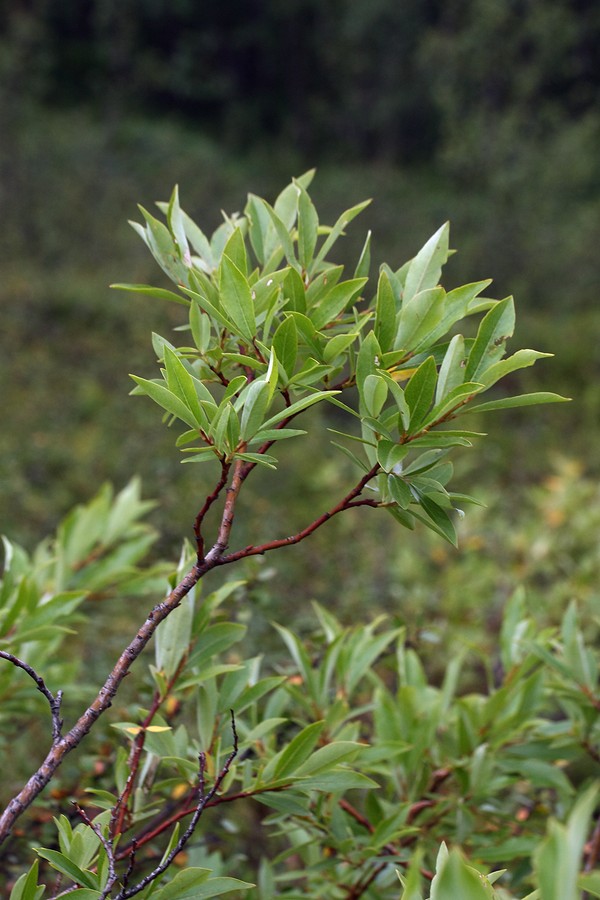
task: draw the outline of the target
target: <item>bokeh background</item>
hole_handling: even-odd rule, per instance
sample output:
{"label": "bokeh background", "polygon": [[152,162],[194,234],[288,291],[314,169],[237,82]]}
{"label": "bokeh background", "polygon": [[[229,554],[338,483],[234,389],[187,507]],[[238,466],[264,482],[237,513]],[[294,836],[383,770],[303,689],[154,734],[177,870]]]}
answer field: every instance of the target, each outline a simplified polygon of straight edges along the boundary
{"label": "bokeh background", "polygon": [[[180,466],[172,438],[149,401],[129,397],[128,373],[154,374],[150,330],[165,334],[182,322],[180,309],[163,309],[156,301],[109,291],[111,281],[162,283],[160,274],[128,224],[139,202],[150,208],[179,182],[182,204],[206,231],[218,226],[221,211],[241,210],[248,190],[272,199],[291,177],[317,165],[314,197],[324,220],[370,195],[374,200],[345,241],[348,262],[362,244],[367,227],[373,230],[373,272],[384,259],[395,267],[413,255],[444,219],[452,221],[452,244],[459,251],[447,268],[447,286],[493,276],[496,297],[516,294],[519,326],[511,347],[529,346],[557,354],[510,385],[517,389],[554,390],[575,398],[573,403],[489,417],[483,427],[491,436],[457,464],[462,486],[483,496],[489,509],[467,513],[458,554],[425,535],[411,536],[377,514],[341,517],[319,539],[248,570],[257,606],[303,609],[311,597],[344,610],[386,609],[432,639],[448,620],[493,632],[502,603],[520,581],[541,609],[594,595],[598,569],[600,352],[600,154],[600,5],[591,0],[232,0],[13,0],[4,5],[0,36],[0,285],[1,329],[0,530],[31,547],[55,526],[73,503],[89,499],[107,478],[120,488],[135,471],[143,476],[146,495],[160,499],[153,521],[162,534],[157,551],[174,558],[208,484],[204,467]],[[235,537],[237,541],[290,533],[327,505],[347,475],[345,464],[324,437],[321,445],[288,450],[276,480],[258,477]]]}

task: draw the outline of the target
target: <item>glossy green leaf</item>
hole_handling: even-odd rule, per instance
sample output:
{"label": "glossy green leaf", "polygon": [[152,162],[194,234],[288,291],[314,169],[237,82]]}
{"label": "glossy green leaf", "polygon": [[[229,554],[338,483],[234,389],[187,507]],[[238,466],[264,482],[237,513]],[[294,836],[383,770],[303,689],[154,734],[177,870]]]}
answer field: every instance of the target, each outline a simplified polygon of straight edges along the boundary
{"label": "glossy green leaf", "polygon": [[471,349],[465,370],[465,381],[477,381],[479,376],[485,372],[489,367],[503,357],[506,349],[506,340],[513,334],[515,321],[514,301],[511,296],[493,306],[481,321],[475,341]]}
{"label": "glossy green leaf", "polygon": [[445,223],[427,242],[410,263],[406,276],[404,286],[404,303],[410,300],[418,293],[433,288],[438,284],[442,267],[448,258],[449,224]]}
{"label": "glossy green leaf", "polygon": [[306,726],[274,757],[269,761],[262,774],[261,781],[266,784],[286,778],[295,774],[300,767],[312,754],[324,727],[324,721],[312,723]]}
{"label": "glossy green leaf", "polygon": [[431,885],[430,900],[483,900],[494,900],[494,891],[487,878],[466,863],[457,850],[452,850],[447,857],[438,867],[435,877]]}
{"label": "glossy green leaf", "polygon": [[500,379],[514,371],[531,366],[539,359],[552,357],[554,354],[540,352],[528,349],[523,349],[518,351],[506,360],[502,360],[491,366],[480,374],[479,379],[484,386],[488,388],[494,384]]}
{"label": "glossy green leaf", "polygon": [[190,306],[190,301],[184,297],[166,289],[156,288],[149,285],[141,284],[114,283],[109,286],[113,289],[136,293],[141,293],[158,299],[165,300],[188,306]]}
{"label": "glossy green leaf", "polygon": [[299,183],[295,182],[299,194],[298,199],[298,258],[303,269],[308,270],[312,262],[318,234],[319,219],[313,203],[305,189]]}
{"label": "glossy green leaf", "polygon": [[70,878],[73,882],[87,888],[94,890],[98,889],[97,878],[91,873],[83,870],[68,858],[65,854],[55,850],[42,848],[37,848],[36,851],[40,857],[47,860],[53,868]]}
{"label": "glossy green leaf", "polygon": [[388,388],[385,381],[380,375],[374,374],[367,376],[361,387],[361,397],[367,412],[371,417],[378,418],[387,398]]}
{"label": "glossy green leaf", "polygon": [[371,256],[370,252],[371,238],[371,232],[370,229],[367,233],[366,237],[354,274],[355,278],[365,277],[369,276]]}
{"label": "glossy green leaf", "polygon": [[566,398],[556,394],[547,392],[535,392],[513,397],[507,397],[492,401],[485,402],[477,405],[468,407],[468,412],[483,412],[501,409],[515,408],[548,403],[563,402],[568,402],[570,398]]}
{"label": "glossy green leaf", "polygon": [[337,317],[340,313],[344,311],[352,301],[357,296],[368,279],[354,279],[342,282],[334,286],[324,297],[316,308],[309,314],[316,329],[319,330],[323,328]]}
{"label": "glossy green leaf", "polygon": [[148,396],[169,413],[184,422],[192,428],[196,428],[198,424],[196,417],[182,400],[174,394],[163,384],[145,379],[134,375],[129,376],[136,382],[142,393]]}
{"label": "glossy green leaf", "polygon": [[358,337],[358,333],[354,333],[342,334],[336,335],[327,341],[323,353],[323,358],[326,363],[332,363],[354,343]]}
{"label": "glossy green leaf", "polygon": [[194,867],[189,867],[175,875],[171,881],[152,895],[154,900],[209,900],[213,897],[234,891],[246,890],[252,888],[253,884],[229,877],[211,877],[211,870]]}
{"label": "glossy green leaf", "polygon": [[253,302],[247,279],[234,262],[224,255],[220,265],[220,281],[221,301],[224,312],[234,325],[236,330],[249,344],[256,338],[256,323]]}
{"label": "glossy green leaf", "polygon": [[409,381],[404,392],[405,398],[410,411],[410,433],[416,433],[425,419],[432,403],[435,392],[437,380],[437,371],[433,357],[429,356],[419,367]]}
{"label": "glossy green leaf", "polygon": [[[241,418],[241,426],[240,433],[242,440],[246,441],[256,433],[262,425],[269,406],[270,398],[270,389],[268,384],[262,379],[257,379],[249,385],[248,391],[245,397]],[[267,422],[263,426],[267,427]]]}
{"label": "glossy green leaf", "polygon": [[374,331],[383,352],[391,350],[396,330],[396,303],[390,281],[386,271],[382,269],[378,283],[376,301]]}
{"label": "glossy green leaf", "polygon": [[296,323],[292,316],[288,316],[279,325],[273,336],[273,348],[282,367],[289,378],[294,374],[294,370],[298,353],[298,331]]}
{"label": "glossy green leaf", "polygon": [[272,427],[282,421],[297,414],[322,400],[339,393],[339,391],[319,391],[302,398],[295,402],[267,420],[263,423],[262,428],[267,429]]}
{"label": "glossy green leaf", "polygon": [[465,357],[465,343],[462,335],[455,335],[450,342],[447,349],[442,363],[440,368],[435,398],[435,404],[438,405],[448,393],[464,382],[466,362]]}
{"label": "glossy green leaf", "polygon": [[436,287],[418,293],[408,302],[404,302],[398,318],[398,325],[394,340],[394,349],[404,351],[415,350],[421,342],[426,341],[441,319],[446,295],[442,287]]}

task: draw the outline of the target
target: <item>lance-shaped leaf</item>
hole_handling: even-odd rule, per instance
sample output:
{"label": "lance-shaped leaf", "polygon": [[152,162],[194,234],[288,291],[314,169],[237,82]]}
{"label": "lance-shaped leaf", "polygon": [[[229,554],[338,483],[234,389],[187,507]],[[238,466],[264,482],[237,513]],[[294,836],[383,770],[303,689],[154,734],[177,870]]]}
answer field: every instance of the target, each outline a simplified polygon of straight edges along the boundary
{"label": "lance-shaped leaf", "polygon": [[182,400],[166,387],[164,383],[152,381],[133,375],[129,375],[136,383],[140,392],[148,396],[169,413],[194,428],[198,427],[198,422],[196,418],[187,406]]}
{"label": "lance-shaped leaf", "polygon": [[244,211],[249,223],[248,233],[253,250],[260,264],[264,264],[273,251],[276,238],[275,232],[270,217],[261,200],[256,195],[249,193],[248,200]]}
{"label": "lance-shaped leaf", "polygon": [[[481,301],[478,305],[476,299],[478,294],[490,284],[492,280],[488,279],[459,287],[446,294],[440,320],[427,336],[426,341],[430,346],[440,340],[452,327],[456,322],[477,311],[485,311],[498,302],[493,300]],[[414,349],[418,352],[423,347],[424,341],[422,337]]]}
{"label": "lance-shaped leaf", "polygon": [[429,427],[432,424],[441,419],[452,410],[461,406],[469,398],[481,391],[483,387],[482,383],[472,382],[467,382],[456,386],[453,390],[449,392],[439,404],[435,405],[431,412],[422,423],[421,428]]}
{"label": "lance-shaped leaf", "polygon": [[316,329],[319,330],[336,318],[339,314],[347,308],[352,301],[359,293],[362,288],[366,283],[367,279],[362,278],[358,279],[352,279],[341,283],[335,286],[328,292],[315,309],[311,311],[310,316]]}
{"label": "lance-shaped leaf", "polygon": [[410,302],[404,302],[398,317],[398,324],[394,342],[394,349],[413,350],[422,342],[426,341],[441,320],[444,306],[445,291],[440,287],[425,290],[413,296]]}
{"label": "lance-shaped leaf", "polygon": [[191,330],[197,349],[202,353],[206,353],[210,345],[212,333],[212,324],[209,316],[201,311],[197,303],[191,303],[189,317]]}
{"label": "lance-shaped leaf", "polygon": [[319,221],[317,212],[305,188],[298,182],[294,180],[298,193],[298,253],[299,261],[304,270],[309,270],[313,257],[318,235]]}
{"label": "lance-shaped leaf", "polygon": [[243,232],[241,227],[236,227],[231,233],[223,250],[223,257],[227,257],[240,271],[247,278],[248,268],[248,264]]}
{"label": "lance-shaped leaf", "polygon": [[459,334],[454,336],[450,342],[447,349],[439,372],[435,398],[436,405],[440,403],[446,395],[459,385],[464,382],[465,368],[465,344],[463,336]]}
{"label": "lance-shaped leaf", "polygon": [[289,230],[273,208],[263,200],[262,202],[270,217],[287,261],[290,266],[300,273],[302,268],[296,257],[292,238]]}
{"label": "lance-shaped leaf", "polygon": [[175,184],[167,209],[167,220],[181,259],[184,265],[191,267],[191,260],[189,247],[185,230],[185,226],[179,202],[178,186]]}
{"label": "lance-shaped leaf", "polygon": [[513,334],[515,321],[514,301],[511,296],[493,306],[481,321],[475,341],[471,349],[465,371],[465,381],[476,381],[483,372],[493,364],[504,356],[506,340]]}
{"label": "lance-shaped leaf", "polygon": [[396,467],[400,465],[406,456],[409,448],[405,445],[400,444],[386,439],[381,439],[377,445],[377,459],[382,469],[386,472],[390,472]]}
{"label": "lance-shaped leaf", "polygon": [[268,763],[262,775],[262,783],[267,783],[271,780],[278,780],[293,775],[312,754],[322,732],[325,724],[322,720],[310,724],[292,739],[289,744]]}
{"label": "lance-shaped leaf", "polygon": [[190,289],[185,289],[193,301],[199,306],[202,311],[210,316],[223,327],[229,331],[235,334],[237,330],[236,325],[225,314],[223,310],[215,305],[204,295],[198,293]]}
{"label": "lance-shaped leaf", "polygon": [[168,389],[184,402],[194,417],[198,424],[204,424],[205,416],[200,406],[194,378],[187,370],[181,360],[173,350],[165,345],[164,352],[164,360],[166,369],[167,385]]}
{"label": "lance-shaped leaf", "polygon": [[251,382],[245,395],[241,418],[240,438],[245,442],[256,433],[263,424],[263,421],[269,406],[271,393],[269,385],[264,379],[258,379]]}
{"label": "lance-shaped leaf", "polygon": [[392,347],[396,330],[396,304],[391,284],[386,271],[382,269],[378,283],[376,302],[376,311],[374,331],[383,352],[388,352]]}
{"label": "lance-shaped leaf", "polygon": [[298,329],[293,317],[289,316],[280,323],[274,334],[272,343],[278,359],[289,379],[293,375],[298,352]]}
{"label": "lance-shaped leaf", "polygon": [[322,262],[331,248],[343,233],[348,224],[366,208],[371,202],[371,200],[366,200],[352,207],[341,214],[321,247],[315,259],[315,264]]}
{"label": "lance-shaped leaf", "polygon": [[410,263],[406,275],[404,283],[404,302],[410,301],[417,293],[435,287],[439,281],[442,267],[448,257],[449,223],[445,223],[427,242]]}
{"label": "lance-shaped leaf", "polygon": [[369,332],[365,337],[362,343],[357,357],[356,368],[356,381],[359,391],[368,375],[376,373],[380,365],[381,357],[381,349],[374,332]]}
{"label": "lance-shaped leaf", "polygon": [[221,303],[226,316],[234,323],[234,328],[249,344],[256,338],[256,324],[253,301],[247,279],[242,272],[229,257],[223,255],[220,267],[220,283]]}
{"label": "lance-shaped leaf", "polygon": [[288,302],[287,309],[303,314],[306,314],[306,293],[304,283],[300,275],[297,270],[289,267],[283,285],[284,295]]}
{"label": "lance-shaped leaf", "polygon": [[410,434],[418,431],[428,412],[434,397],[437,379],[437,373],[434,358],[430,356],[421,364],[409,381],[404,392],[406,401],[410,410]]}
{"label": "lance-shaped leaf", "polygon": [[432,530],[439,534],[446,540],[454,546],[457,547],[457,536],[455,527],[447,511],[428,496],[422,493],[419,497],[419,504],[426,515],[422,515],[416,510],[411,510],[412,514],[424,524]]}
{"label": "lance-shaped leaf", "polygon": [[283,223],[288,232],[291,230],[296,219],[298,203],[298,186],[307,189],[312,181],[316,170],[312,169],[298,177],[284,188],[278,196],[274,204],[274,211]]}
{"label": "lance-shaped leaf", "polygon": [[400,415],[403,430],[407,433],[410,425],[411,413],[406,398],[405,391],[394,379],[388,372],[382,371],[381,373],[385,380],[398,408]]}
{"label": "lance-shaped leaf", "polygon": [[155,288],[149,285],[141,284],[114,283],[109,286],[112,289],[144,294],[159,299],[166,300],[187,306],[190,306],[190,301],[186,298],[166,289]]}
{"label": "lance-shaped leaf", "polygon": [[265,429],[270,428],[287,418],[293,416],[315,404],[322,400],[339,393],[339,391],[318,391],[300,399],[284,409],[264,422],[262,427]]}
{"label": "lance-shaped leaf", "polygon": [[354,278],[361,277],[368,277],[369,275],[371,258],[370,248],[371,242],[371,232],[369,229],[354,273]]}
{"label": "lance-shaped leaf", "polygon": [[146,241],[154,257],[160,266],[170,279],[178,284],[187,285],[189,268],[183,264],[180,258],[178,249],[171,234],[165,225],[146,211],[143,207],[138,206],[146,221]]}
{"label": "lance-shaped leaf", "polygon": [[493,410],[515,408],[546,403],[567,402],[571,399],[549,392],[535,392],[513,397],[508,397],[475,405],[468,408],[468,412],[484,412]]}
{"label": "lance-shaped leaf", "polygon": [[209,900],[214,897],[234,891],[246,890],[256,885],[245,882],[233,877],[225,876],[211,877],[211,870],[194,867],[189,867],[177,873],[169,883],[160,888],[156,893],[152,893],[153,900]]}
{"label": "lance-shaped leaf", "polygon": [[358,333],[339,334],[327,341],[323,353],[323,358],[326,363],[332,363],[351,346],[358,337]]}
{"label": "lance-shaped leaf", "polygon": [[369,416],[377,419],[386,401],[388,392],[388,388],[384,379],[379,374],[370,374],[365,380],[359,388],[363,404]]}
{"label": "lance-shaped leaf", "polygon": [[502,360],[494,364],[480,374],[479,379],[486,389],[511,372],[527,367],[531,366],[539,359],[552,357],[554,354],[535,351],[530,349],[523,349],[518,351],[506,360]]}

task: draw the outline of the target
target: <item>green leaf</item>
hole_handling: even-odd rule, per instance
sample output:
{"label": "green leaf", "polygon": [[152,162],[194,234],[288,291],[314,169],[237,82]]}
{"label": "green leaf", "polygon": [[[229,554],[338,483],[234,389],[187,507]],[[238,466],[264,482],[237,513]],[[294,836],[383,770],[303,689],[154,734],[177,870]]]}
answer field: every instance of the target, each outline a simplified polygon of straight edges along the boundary
{"label": "green leaf", "polygon": [[[292,239],[289,230],[292,226],[287,227],[278,215],[276,211],[266,201],[262,200],[264,206],[270,216],[288,264],[300,274],[301,272],[301,266],[296,258]],[[296,187],[292,187],[295,193]]]}
{"label": "green leaf", "polygon": [[470,352],[465,371],[465,381],[477,381],[479,375],[504,356],[506,340],[513,334],[515,321],[514,301],[511,296],[493,306],[481,321],[475,341]]}
{"label": "green leaf", "polygon": [[220,266],[220,287],[222,307],[229,319],[234,323],[235,329],[250,344],[256,337],[256,323],[252,298],[247,279],[242,272],[229,257],[223,255]]}
{"label": "green leaf", "polygon": [[570,398],[563,397],[557,394],[546,392],[536,392],[512,397],[508,397],[467,407],[469,412],[482,412],[500,409],[514,408],[548,403],[563,402],[568,402]]}
{"label": "green leaf", "polygon": [[192,428],[198,428],[198,422],[196,418],[184,402],[171,391],[162,383],[148,380],[134,375],[129,376],[136,382],[142,393],[148,396],[169,413],[184,422]]}
{"label": "green leaf", "polygon": [[170,301],[190,307],[190,301],[186,298],[166,289],[155,288],[149,285],[141,284],[114,283],[110,285],[111,289],[144,294],[155,298]]}
{"label": "green leaf", "polygon": [[299,193],[298,200],[298,251],[299,261],[304,270],[309,270],[317,240],[319,221],[317,212],[307,192],[296,180],[294,183]]}
{"label": "green leaf", "polygon": [[319,330],[323,328],[333,320],[343,311],[344,311],[366,283],[368,279],[362,278],[345,281],[334,286],[325,296],[316,308],[310,313],[310,317],[316,329]]}
{"label": "green leaf", "polygon": [[206,421],[206,417],[201,410],[195,384],[194,379],[175,352],[165,346],[164,351],[164,359],[166,371],[168,389],[180,399],[188,408],[199,425],[203,425]]}
{"label": "green leaf", "polygon": [[263,425],[263,421],[269,406],[270,400],[270,386],[262,379],[257,379],[249,384],[248,390],[244,397],[241,419],[240,436],[243,441],[248,441]]}
{"label": "green leaf", "polygon": [[382,469],[386,472],[390,472],[403,461],[407,454],[409,449],[407,445],[402,445],[396,442],[383,439],[377,443],[377,459]]}
{"label": "green leaf", "polygon": [[418,293],[408,302],[404,302],[398,318],[398,326],[394,341],[394,349],[403,351],[414,350],[422,343],[426,341],[430,333],[432,333],[442,316],[445,297],[445,291],[440,287],[427,289]]}
{"label": "green leaf", "polygon": [[262,778],[265,783],[271,780],[279,780],[295,774],[300,767],[312,754],[324,727],[324,721],[318,721],[308,725],[291,740],[289,744],[272,759],[264,770]]}
{"label": "green leaf", "polygon": [[315,261],[316,266],[325,259],[328,252],[342,234],[349,223],[358,215],[370,204],[371,200],[366,200],[352,207],[341,214],[321,247]]}
{"label": "green leaf", "polygon": [[312,776],[329,771],[343,761],[353,758],[369,745],[353,741],[336,741],[328,744],[312,753],[308,759],[294,771],[295,777],[305,777]]}
{"label": "green leaf", "polygon": [[393,474],[389,474],[387,483],[389,492],[393,500],[398,504],[401,509],[406,510],[414,500],[414,497],[409,486],[404,479]]}
{"label": "green leaf", "polygon": [[396,330],[396,305],[393,291],[386,271],[382,269],[378,282],[374,331],[383,352],[391,350]]}
{"label": "green leaf", "polygon": [[44,892],[44,886],[38,886],[38,874],[39,864],[37,859],[32,865],[27,873],[23,873],[15,883],[10,895],[9,900],[39,900]]}
{"label": "green leaf", "polygon": [[366,237],[354,274],[354,278],[364,277],[368,277],[370,269],[370,257],[371,232],[370,229],[367,233]]}
{"label": "green leaf", "polygon": [[454,336],[450,342],[446,351],[439,373],[435,399],[436,406],[440,403],[447,394],[459,385],[464,382],[465,372],[465,344],[463,336],[459,334]]}
{"label": "green leaf", "polygon": [[223,249],[222,257],[227,257],[236,267],[246,279],[248,272],[248,264],[243,232],[241,227],[235,227],[227,241]]}
{"label": "green leaf", "polygon": [[554,354],[540,352],[528,349],[523,349],[518,351],[506,360],[499,361],[480,374],[479,379],[484,386],[488,388],[511,372],[527,367],[531,366],[539,359],[552,357]]}
{"label": "green leaf", "polygon": [[421,507],[426,514],[426,517],[421,516],[418,512],[412,510],[413,514],[429,527],[443,537],[451,544],[456,547],[457,545],[457,537],[455,527],[447,511],[434,501],[427,495],[421,494],[419,497],[419,503]]}
{"label": "green leaf", "polygon": [[448,257],[449,223],[445,223],[427,242],[411,262],[408,268],[404,285],[404,302],[411,300],[417,293],[435,287],[439,281],[442,267]]}
{"label": "green leaf", "polygon": [[454,409],[463,405],[466,400],[475,395],[483,389],[483,385],[475,382],[469,382],[458,385],[449,392],[446,395],[440,403],[434,407],[420,427],[428,427],[442,418]]}
{"label": "green leaf", "polygon": [[263,423],[261,430],[270,428],[289,417],[297,414],[322,400],[339,393],[339,391],[318,391],[304,397],[293,403]]}
{"label": "green leaf", "polygon": [[182,212],[179,203],[178,185],[175,185],[167,209],[167,222],[172,235],[180,257],[185,266],[191,267],[191,259]]}
{"label": "green leaf", "polygon": [[36,851],[40,857],[47,860],[53,868],[70,878],[75,883],[94,890],[98,890],[98,885],[96,877],[91,873],[81,869],[64,854],[54,850],[42,848],[37,848]]}
{"label": "green leaf", "polygon": [[[475,869],[467,865],[457,850],[452,850],[447,857],[438,864],[436,875],[431,885],[430,900],[483,900],[493,900],[494,892],[487,878]],[[563,900],[565,900],[568,895],[564,895]]]}
{"label": "green leaf", "polygon": [[410,410],[410,433],[414,434],[418,431],[426,417],[434,397],[437,379],[437,373],[434,358],[430,355],[424,361],[410,379],[404,391],[406,401]]}
{"label": "green leaf", "polygon": [[336,335],[327,341],[323,353],[323,358],[326,363],[333,364],[339,355],[345,352],[356,340],[359,336],[357,332],[352,333]]}
{"label": "green leaf", "polygon": [[280,363],[289,379],[293,375],[298,352],[298,330],[294,318],[288,315],[280,324],[274,334],[272,344],[274,350]]}
{"label": "green leaf", "polygon": [[210,877],[211,870],[194,867],[189,867],[179,873],[166,885],[153,894],[153,900],[205,900],[225,893],[252,888],[255,885],[230,877]]}
{"label": "green leaf", "polygon": [[379,374],[373,374],[367,376],[361,387],[361,397],[368,415],[374,418],[378,417],[387,399],[388,389],[386,382]]}
{"label": "green leaf", "polygon": [[577,896],[577,883],[582,856],[591,817],[598,795],[598,785],[593,785],[581,795],[570,814],[566,826],[550,819],[547,836],[534,855],[534,862],[541,894],[544,900],[563,900]]}

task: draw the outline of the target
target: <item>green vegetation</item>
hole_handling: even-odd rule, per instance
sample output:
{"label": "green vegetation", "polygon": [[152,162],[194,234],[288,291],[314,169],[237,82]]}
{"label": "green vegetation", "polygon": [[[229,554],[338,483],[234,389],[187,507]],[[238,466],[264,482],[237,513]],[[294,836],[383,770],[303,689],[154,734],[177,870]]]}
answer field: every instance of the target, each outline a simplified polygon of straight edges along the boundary
{"label": "green vegetation", "polygon": [[[576,898],[582,890],[598,896],[597,839],[588,839],[597,791],[589,776],[598,759],[598,666],[575,604],[555,623],[539,628],[519,591],[506,604],[493,650],[480,647],[474,664],[465,641],[442,668],[417,652],[414,636],[427,644],[435,636],[375,617],[365,625],[346,627],[334,612],[315,604],[312,633],[304,639],[276,613],[273,625],[287,653],[257,656],[245,622],[256,618],[248,578],[226,582],[202,598],[199,586],[209,573],[306,542],[315,560],[324,553],[315,533],[336,518],[390,513],[395,528],[423,527],[455,545],[457,507],[477,501],[455,488],[449,454],[482,438],[467,423],[474,415],[562,400],[549,392],[480,396],[547,354],[527,349],[505,355],[514,327],[514,301],[488,298],[489,280],[444,290],[439,277],[450,254],[448,224],[441,226],[414,257],[398,269],[383,264],[375,281],[369,279],[371,242],[368,234],[349,276],[328,257],[365,203],[344,211],[332,226],[322,225],[309,193],[311,171],[281,191],[273,206],[251,193],[242,216],[228,216],[209,239],[180,207],[177,188],[161,209],[167,224],[141,207],[144,223],[133,226],[178,292],[143,284],[116,284],[117,289],[171,302],[182,312],[177,345],[155,333],[152,342],[160,367],[160,378],[134,377],[134,390],[161,407],[165,423],[185,428],[175,441],[187,461],[209,472],[205,499],[198,495],[193,544],[185,542],[177,570],[142,563],[156,536],[142,520],[149,510],[136,480],[116,496],[106,487],[89,505],[76,508],[32,556],[6,540],[2,596],[4,746],[18,745],[26,768],[34,732],[41,735],[40,714],[51,713],[46,759],[24,786],[15,785],[0,821],[0,836],[12,841],[18,861],[32,838],[39,859],[13,884],[11,900],[41,900],[53,870],[59,877],[53,889],[91,900],[151,896],[173,900],[223,894],[333,898],[384,897],[429,898]],[[335,501],[286,537],[271,528],[286,513],[280,506],[250,543],[239,543],[240,498],[258,471],[275,478],[283,447],[307,441],[324,423],[310,412],[331,403],[344,424],[330,429],[343,466]],[[88,620],[89,603],[113,604],[162,592],[167,591],[138,628],[99,691],[92,683],[98,661],[68,662],[71,629]],[[122,683],[152,637],[155,656],[133,688]],[[76,799],[75,820],[61,811],[65,780]],[[71,755],[91,731],[97,742],[74,764]],[[571,474],[567,466],[549,487],[558,495]],[[115,701],[121,715],[106,728],[103,715]],[[47,804],[61,813],[48,828]],[[15,829],[30,806],[25,831]]]}

